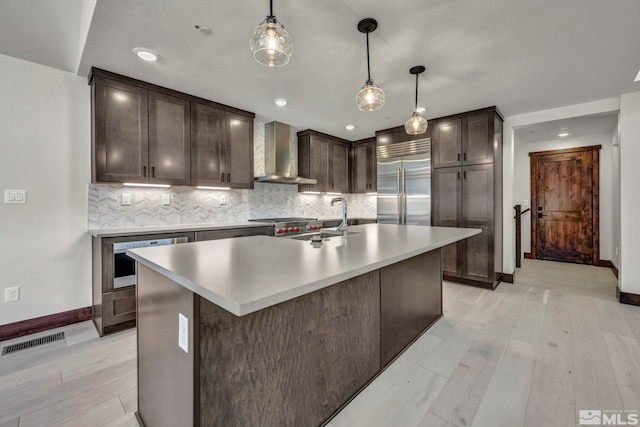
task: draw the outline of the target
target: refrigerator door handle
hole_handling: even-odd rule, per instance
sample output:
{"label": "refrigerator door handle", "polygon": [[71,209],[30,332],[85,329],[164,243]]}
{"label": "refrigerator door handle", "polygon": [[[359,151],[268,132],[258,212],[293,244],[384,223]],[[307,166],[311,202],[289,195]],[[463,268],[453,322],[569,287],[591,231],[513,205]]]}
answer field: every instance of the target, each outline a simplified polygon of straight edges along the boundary
{"label": "refrigerator door handle", "polygon": [[397,193],[398,215],[398,224],[402,224],[403,216],[402,194],[401,181],[401,170],[399,167],[396,171],[397,177]]}
{"label": "refrigerator door handle", "polygon": [[407,218],[407,212],[406,201],[407,197],[406,192],[406,168],[402,168],[402,224],[406,224]]}

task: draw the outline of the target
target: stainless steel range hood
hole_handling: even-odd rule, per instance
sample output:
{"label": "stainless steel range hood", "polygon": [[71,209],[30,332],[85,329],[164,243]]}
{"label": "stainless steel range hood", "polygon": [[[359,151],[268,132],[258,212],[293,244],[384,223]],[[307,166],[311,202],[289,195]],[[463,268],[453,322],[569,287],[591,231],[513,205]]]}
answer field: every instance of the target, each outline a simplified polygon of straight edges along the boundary
{"label": "stainless steel range hood", "polygon": [[316,184],[318,180],[307,178],[299,177],[291,173],[291,170],[295,170],[291,164],[290,131],[289,125],[278,122],[265,123],[265,175],[261,176],[255,177],[255,181],[298,185],[301,184]]}

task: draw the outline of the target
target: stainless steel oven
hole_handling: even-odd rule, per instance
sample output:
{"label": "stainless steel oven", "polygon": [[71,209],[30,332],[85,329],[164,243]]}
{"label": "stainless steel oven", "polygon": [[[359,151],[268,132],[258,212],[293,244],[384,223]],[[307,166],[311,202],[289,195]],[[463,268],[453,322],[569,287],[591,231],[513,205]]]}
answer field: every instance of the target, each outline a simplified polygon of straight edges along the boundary
{"label": "stainless steel oven", "polygon": [[137,283],[135,260],[126,255],[126,250],[136,248],[158,246],[168,245],[188,242],[188,237],[184,237],[168,238],[151,240],[113,243],[114,255],[114,281],[113,288],[116,289],[134,285]]}

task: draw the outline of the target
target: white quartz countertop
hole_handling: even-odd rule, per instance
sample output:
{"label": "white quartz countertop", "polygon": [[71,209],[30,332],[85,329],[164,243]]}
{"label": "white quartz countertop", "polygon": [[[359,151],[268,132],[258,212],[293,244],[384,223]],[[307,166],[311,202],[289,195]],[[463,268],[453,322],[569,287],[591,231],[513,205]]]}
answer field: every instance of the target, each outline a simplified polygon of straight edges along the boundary
{"label": "white quartz countertop", "polygon": [[93,229],[88,230],[93,237],[108,237],[134,235],[150,233],[181,232],[179,231],[197,231],[217,229],[243,228],[246,227],[264,227],[270,225],[266,223],[245,221],[243,222],[224,222],[208,223],[186,224],[143,226],[115,228]]}
{"label": "white quartz countertop", "polygon": [[319,248],[307,241],[265,236],[254,236],[127,250],[127,254],[141,263],[237,316],[245,315],[312,292],[334,284],[430,251],[480,233],[480,229],[472,229],[384,224],[368,224],[348,227],[351,234],[347,238],[335,237],[323,242]]}

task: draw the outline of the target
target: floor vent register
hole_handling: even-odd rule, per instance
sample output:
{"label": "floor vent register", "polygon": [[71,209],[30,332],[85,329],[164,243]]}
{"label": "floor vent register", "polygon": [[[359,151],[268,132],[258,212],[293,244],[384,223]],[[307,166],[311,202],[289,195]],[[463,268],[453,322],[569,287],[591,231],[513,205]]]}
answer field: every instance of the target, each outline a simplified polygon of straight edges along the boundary
{"label": "floor vent register", "polygon": [[65,336],[64,332],[61,332],[38,338],[7,346],[2,349],[2,356],[24,350],[57,341],[64,340]]}

